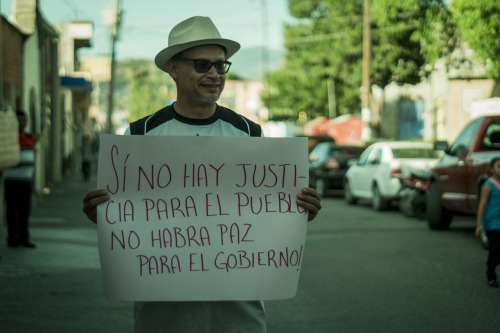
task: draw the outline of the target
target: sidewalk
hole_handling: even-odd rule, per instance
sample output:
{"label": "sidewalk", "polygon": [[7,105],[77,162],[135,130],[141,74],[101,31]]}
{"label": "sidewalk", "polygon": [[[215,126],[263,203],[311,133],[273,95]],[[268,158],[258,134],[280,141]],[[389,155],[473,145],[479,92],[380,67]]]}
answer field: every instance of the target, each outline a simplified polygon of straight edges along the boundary
{"label": "sidewalk", "polygon": [[82,199],[89,190],[94,188],[96,183],[95,174],[89,182],[83,182],[78,172],[47,194],[31,213],[30,222],[31,241],[36,244],[37,249],[21,248],[9,248],[6,244],[6,225],[0,226],[0,333],[29,332],[133,332],[133,310],[132,303],[112,300],[105,296],[100,273],[96,226],[87,219],[82,211]]}

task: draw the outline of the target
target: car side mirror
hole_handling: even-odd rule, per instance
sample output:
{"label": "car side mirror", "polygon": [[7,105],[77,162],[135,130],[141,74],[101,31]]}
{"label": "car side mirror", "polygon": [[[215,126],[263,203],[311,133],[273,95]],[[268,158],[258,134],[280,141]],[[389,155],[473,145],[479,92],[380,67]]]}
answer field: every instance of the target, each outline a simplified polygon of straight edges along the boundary
{"label": "car side mirror", "polygon": [[469,149],[464,145],[460,145],[455,148],[457,149],[454,149],[455,156],[456,156],[461,159],[464,159],[467,155],[469,153]]}
{"label": "car side mirror", "polygon": [[436,141],[434,144],[434,149],[437,150],[447,151],[449,149],[449,145],[447,141]]}

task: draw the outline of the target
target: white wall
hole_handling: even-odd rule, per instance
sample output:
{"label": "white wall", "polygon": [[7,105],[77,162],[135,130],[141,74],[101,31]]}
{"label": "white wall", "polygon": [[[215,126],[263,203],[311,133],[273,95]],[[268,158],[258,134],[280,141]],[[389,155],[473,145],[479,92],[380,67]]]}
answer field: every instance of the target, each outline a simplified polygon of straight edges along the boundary
{"label": "white wall", "polygon": [[[41,115],[40,104],[41,93],[40,58],[39,40],[36,28],[35,30],[27,39],[24,44],[23,69],[23,107],[28,114],[29,119],[28,130],[34,122],[35,126],[33,133],[37,139],[36,144],[36,164],[34,189],[36,194],[40,194],[45,182],[45,158],[42,140],[41,139]],[[30,118],[33,116],[31,110],[32,106],[34,109],[35,119]]]}

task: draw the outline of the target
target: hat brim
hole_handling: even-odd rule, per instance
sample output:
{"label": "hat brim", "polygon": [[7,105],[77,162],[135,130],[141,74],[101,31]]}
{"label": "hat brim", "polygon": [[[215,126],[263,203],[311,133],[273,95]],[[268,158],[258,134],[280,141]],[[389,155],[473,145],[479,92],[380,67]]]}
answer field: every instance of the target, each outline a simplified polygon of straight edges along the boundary
{"label": "hat brim", "polygon": [[181,44],[174,45],[166,48],[161,51],[156,55],[155,59],[155,63],[158,68],[167,73],[166,62],[177,54],[183,51],[196,46],[207,45],[219,45],[225,48],[226,52],[226,59],[228,59],[238,51],[241,47],[239,43],[228,39],[216,38],[218,39],[209,39],[199,40]]}

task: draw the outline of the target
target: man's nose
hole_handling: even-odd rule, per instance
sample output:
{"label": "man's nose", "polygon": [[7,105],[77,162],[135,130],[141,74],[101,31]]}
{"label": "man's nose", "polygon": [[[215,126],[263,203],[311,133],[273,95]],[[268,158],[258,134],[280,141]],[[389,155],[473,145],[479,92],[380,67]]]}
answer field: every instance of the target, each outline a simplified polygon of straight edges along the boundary
{"label": "man's nose", "polygon": [[207,74],[212,77],[218,77],[221,75],[217,72],[216,68],[217,67],[213,64],[210,68]]}

